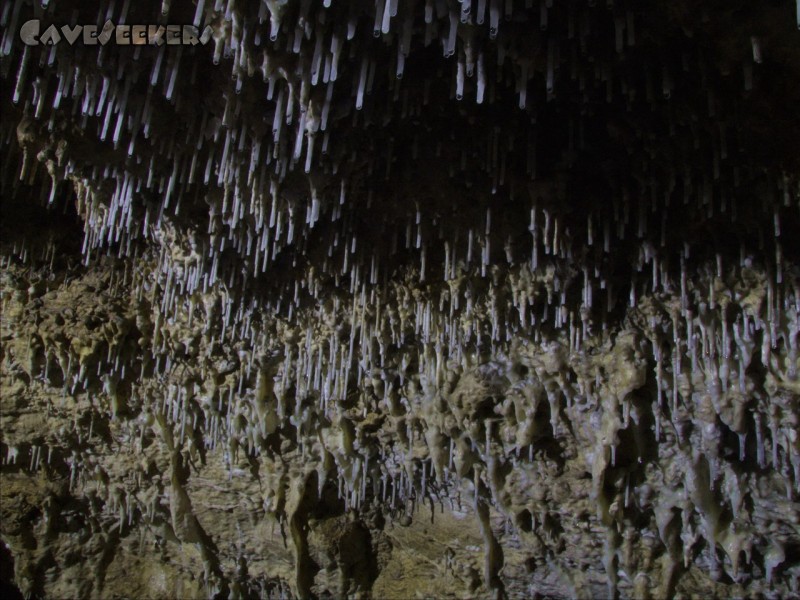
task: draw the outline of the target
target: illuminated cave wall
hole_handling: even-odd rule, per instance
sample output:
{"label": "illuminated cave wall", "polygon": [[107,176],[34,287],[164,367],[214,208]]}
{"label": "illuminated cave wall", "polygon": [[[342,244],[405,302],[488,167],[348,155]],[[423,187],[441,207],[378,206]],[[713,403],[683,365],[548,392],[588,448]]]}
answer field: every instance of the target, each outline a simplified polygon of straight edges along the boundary
{"label": "illuminated cave wall", "polygon": [[[789,597],[800,593],[800,442],[798,438],[800,283],[800,5],[785,1],[527,0],[205,0],[173,2],[8,0],[0,9],[2,354],[0,358],[0,574],[27,597],[477,597]],[[19,28],[36,17],[46,25],[193,24],[212,36],[206,45],[22,44]]]}

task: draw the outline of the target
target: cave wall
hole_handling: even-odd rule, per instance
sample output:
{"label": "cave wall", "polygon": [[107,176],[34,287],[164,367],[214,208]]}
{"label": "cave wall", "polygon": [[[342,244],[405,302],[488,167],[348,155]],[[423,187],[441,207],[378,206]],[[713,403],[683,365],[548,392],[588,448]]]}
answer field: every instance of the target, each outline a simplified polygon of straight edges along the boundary
{"label": "cave wall", "polygon": [[[666,2],[485,0],[84,2],[14,0],[0,8],[1,165],[0,534],[4,569],[27,597],[535,597],[791,596],[800,593],[800,466],[799,413],[800,232],[800,38],[793,2]],[[192,23],[211,36],[206,45],[25,45],[17,33],[33,17],[47,24]]]}

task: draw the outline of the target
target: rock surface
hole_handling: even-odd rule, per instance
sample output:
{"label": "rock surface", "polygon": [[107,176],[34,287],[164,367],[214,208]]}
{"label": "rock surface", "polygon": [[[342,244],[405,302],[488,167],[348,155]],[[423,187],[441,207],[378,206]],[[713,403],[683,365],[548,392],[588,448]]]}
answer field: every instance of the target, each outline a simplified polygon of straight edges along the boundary
{"label": "rock surface", "polygon": [[[2,8],[2,174],[0,417],[0,572],[29,597],[377,597],[790,597],[800,595],[800,354],[800,167],[796,150],[800,129],[800,38],[791,1],[719,3],[527,0],[242,1],[40,3],[15,0]],[[208,46],[24,46],[16,35],[20,24],[36,15],[45,23],[192,23],[213,28]]]}

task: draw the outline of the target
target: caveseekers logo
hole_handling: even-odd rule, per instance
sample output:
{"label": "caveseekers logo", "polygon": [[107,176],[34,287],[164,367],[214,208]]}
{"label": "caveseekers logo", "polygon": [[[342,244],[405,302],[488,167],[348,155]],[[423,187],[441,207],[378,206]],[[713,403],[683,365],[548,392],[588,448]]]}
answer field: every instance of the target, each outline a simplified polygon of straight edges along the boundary
{"label": "caveseekers logo", "polygon": [[41,21],[35,18],[23,24],[20,30],[20,37],[23,43],[29,46],[47,45],[52,46],[64,42],[72,46],[77,42],[90,46],[97,45],[104,46],[110,43],[121,45],[187,45],[191,46],[207,44],[213,37],[213,28],[207,25],[201,33],[198,27],[187,25],[118,25],[109,20],[100,29],[95,25],[64,25],[59,27],[52,24],[43,29]]}

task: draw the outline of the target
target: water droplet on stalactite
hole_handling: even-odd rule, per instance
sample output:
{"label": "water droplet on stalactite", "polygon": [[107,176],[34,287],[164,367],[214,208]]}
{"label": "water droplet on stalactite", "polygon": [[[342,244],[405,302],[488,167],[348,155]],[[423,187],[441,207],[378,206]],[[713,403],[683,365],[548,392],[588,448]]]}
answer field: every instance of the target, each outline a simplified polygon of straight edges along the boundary
{"label": "water droplet on stalactite", "polygon": [[495,39],[498,33],[500,14],[500,0],[490,0],[489,15],[489,35],[490,39]]}

